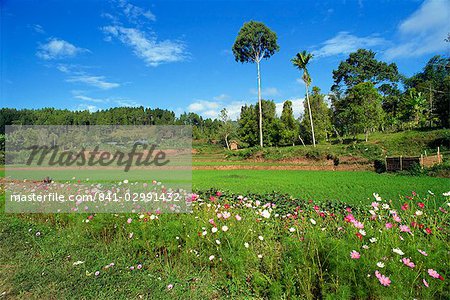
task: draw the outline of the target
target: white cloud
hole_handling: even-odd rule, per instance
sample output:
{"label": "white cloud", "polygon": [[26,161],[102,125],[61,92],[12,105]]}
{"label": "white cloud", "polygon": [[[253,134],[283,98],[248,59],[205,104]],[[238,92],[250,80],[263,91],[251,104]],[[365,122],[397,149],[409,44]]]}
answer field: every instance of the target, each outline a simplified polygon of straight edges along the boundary
{"label": "white cloud", "polygon": [[[293,99],[288,99],[292,102],[292,106],[294,117],[297,118],[302,115],[303,115],[304,111],[304,106],[303,104],[304,98],[291,98]],[[282,102],[276,102],[276,110],[277,116],[281,116],[282,111],[284,103],[284,101]]]}
{"label": "white cloud", "polygon": [[100,109],[96,106],[87,104],[79,104],[77,108],[75,109],[81,111],[87,110],[91,112],[94,112],[99,110]]}
{"label": "white cloud", "polygon": [[[206,118],[210,118],[214,119],[218,118],[220,112],[223,108],[227,108],[228,115],[232,120],[236,120],[239,118],[242,106],[246,105],[255,104],[254,102],[238,101],[216,101],[196,100],[187,107],[187,112],[194,112]],[[303,98],[297,98],[293,97],[291,100],[293,104],[292,106],[293,108],[294,117],[297,118],[302,114],[304,110],[303,105]],[[281,116],[282,109],[284,101],[280,102],[275,102],[277,115]]]}
{"label": "white cloud", "polygon": [[102,99],[94,98],[83,95],[75,95],[74,98],[79,100],[92,102],[97,103],[104,103],[108,102],[108,99]]}
{"label": "white cloud", "polygon": [[31,25],[31,26],[36,33],[44,34],[46,33],[42,26],[38,24],[35,24]]}
{"label": "white cloud", "polygon": [[[268,88],[264,88],[261,90],[261,94],[262,98],[264,98],[276,96],[280,95],[280,93],[277,88],[273,87],[266,87]],[[257,89],[252,88],[251,90],[250,88],[250,93],[254,95],[257,95],[258,92]]]}
{"label": "white cloud", "polygon": [[196,100],[196,101],[192,103],[188,106],[188,110],[191,112],[198,112],[211,111],[217,109],[220,105],[220,103],[219,102],[209,101],[200,100]]}
{"label": "white cloud", "polygon": [[107,37],[115,37],[124,44],[133,49],[134,54],[145,61],[147,65],[155,67],[163,63],[177,62],[185,60],[187,56],[184,43],[177,41],[166,40],[162,41],[158,41],[156,36],[154,33],[150,34],[135,28],[128,28],[116,25],[112,26],[107,26],[102,28]]}
{"label": "white cloud", "polygon": [[137,23],[139,22],[139,18],[142,17],[145,19],[152,21],[156,21],[156,17],[150,10],[146,10],[137,6],[134,5],[124,0],[120,0],[118,1],[119,7],[123,8],[122,9],[124,14],[128,19],[130,22]]}
{"label": "white cloud", "polygon": [[395,58],[410,57],[415,57],[427,54],[435,53],[446,50],[448,46],[444,40],[450,30],[450,2],[443,0],[425,0],[417,10],[399,25],[397,32],[400,39],[400,43],[386,50],[384,55],[386,59],[391,60]]}
{"label": "white cloud", "polygon": [[105,90],[115,88],[120,86],[120,84],[118,83],[110,82],[106,81],[104,76],[95,76],[84,74],[82,75],[78,75],[70,77],[65,81],[70,82],[75,82],[82,83]]}
{"label": "white cloud", "polygon": [[89,50],[77,47],[70,43],[64,40],[55,38],[51,38],[47,43],[39,45],[36,55],[40,58],[46,60],[61,59],[66,58],[73,57],[80,53],[89,52]]}
{"label": "white cloud", "polygon": [[124,99],[121,98],[117,99],[111,99],[113,102],[120,106],[125,107],[137,107],[142,106],[141,104],[133,100],[122,98]]}
{"label": "white cloud", "polygon": [[376,35],[372,35],[364,37],[359,37],[351,34],[345,31],[341,31],[334,37],[323,42],[321,48],[311,52],[316,57],[324,57],[340,55],[346,55],[357,50],[361,48],[372,48],[378,46],[382,46],[388,44],[388,41]]}
{"label": "white cloud", "polygon": [[212,98],[216,101],[224,101],[229,99],[230,97],[228,95],[224,94],[221,94]]}

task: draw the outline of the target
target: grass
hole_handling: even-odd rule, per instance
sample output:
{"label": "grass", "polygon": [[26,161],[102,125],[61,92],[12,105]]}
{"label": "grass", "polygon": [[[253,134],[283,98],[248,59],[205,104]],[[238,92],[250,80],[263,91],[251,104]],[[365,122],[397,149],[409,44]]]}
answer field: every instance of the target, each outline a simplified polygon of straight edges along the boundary
{"label": "grass", "polygon": [[196,170],[193,174],[193,190],[203,190],[213,188],[220,190],[228,190],[235,193],[268,193],[275,191],[306,199],[323,200],[338,200],[353,203],[367,202],[367,199],[372,197],[372,193],[378,193],[385,199],[396,199],[400,196],[410,195],[412,190],[421,195],[427,195],[429,190],[437,194],[441,194],[450,190],[450,180],[445,178],[437,178],[421,176],[407,176],[388,174],[377,174],[373,172],[296,171],[284,170],[231,170],[227,171],[207,170]]}

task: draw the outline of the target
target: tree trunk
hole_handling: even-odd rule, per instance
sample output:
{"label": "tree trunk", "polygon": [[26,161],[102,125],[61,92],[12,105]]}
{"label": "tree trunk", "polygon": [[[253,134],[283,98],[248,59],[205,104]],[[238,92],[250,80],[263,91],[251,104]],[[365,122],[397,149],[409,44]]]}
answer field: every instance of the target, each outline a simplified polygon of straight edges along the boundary
{"label": "tree trunk", "polygon": [[299,136],[299,139],[303,145],[305,148],[306,146],[303,140],[299,134],[298,138]]}
{"label": "tree trunk", "polygon": [[336,128],[333,126],[333,128],[341,144],[343,143],[343,140]]}
{"label": "tree trunk", "polygon": [[311,128],[313,143],[313,147],[316,147],[316,144],[314,130],[312,114],[309,98],[309,93],[308,88],[309,88],[307,84],[306,86],[306,93],[308,108],[309,112],[309,116],[310,120]]}
{"label": "tree trunk", "polygon": [[260,65],[259,61],[256,62],[257,66],[257,73],[258,91],[258,95],[259,113],[259,128],[260,142],[260,146],[263,147],[263,141],[262,122],[262,112],[261,93],[261,82],[260,69]]}
{"label": "tree trunk", "polygon": [[226,145],[228,150],[230,150],[230,149],[228,141],[228,134],[225,135],[225,139]]}

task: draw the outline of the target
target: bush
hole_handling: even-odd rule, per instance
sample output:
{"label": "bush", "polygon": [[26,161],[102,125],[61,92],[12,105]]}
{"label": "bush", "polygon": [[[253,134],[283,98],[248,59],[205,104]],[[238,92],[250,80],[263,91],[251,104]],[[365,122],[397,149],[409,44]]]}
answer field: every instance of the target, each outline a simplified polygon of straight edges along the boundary
{"label": "bush", "polygon": [[377,159],[377,160],[374,161],[374,166],[375,172],[380,174],[381,173],[387,172],[386,171],[386,166],[385,161]]}

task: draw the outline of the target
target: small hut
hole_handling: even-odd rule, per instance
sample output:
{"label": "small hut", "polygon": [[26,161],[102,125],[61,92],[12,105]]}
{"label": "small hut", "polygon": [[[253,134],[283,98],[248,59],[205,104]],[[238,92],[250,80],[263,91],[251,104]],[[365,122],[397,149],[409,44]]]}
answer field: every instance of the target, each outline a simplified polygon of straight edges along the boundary
{"label": "small hut", "polygon": [[238,149],[238,145],[237,141],[233,140],[231,140],[229,146],[230,146],[230,150],[236,150]]}

